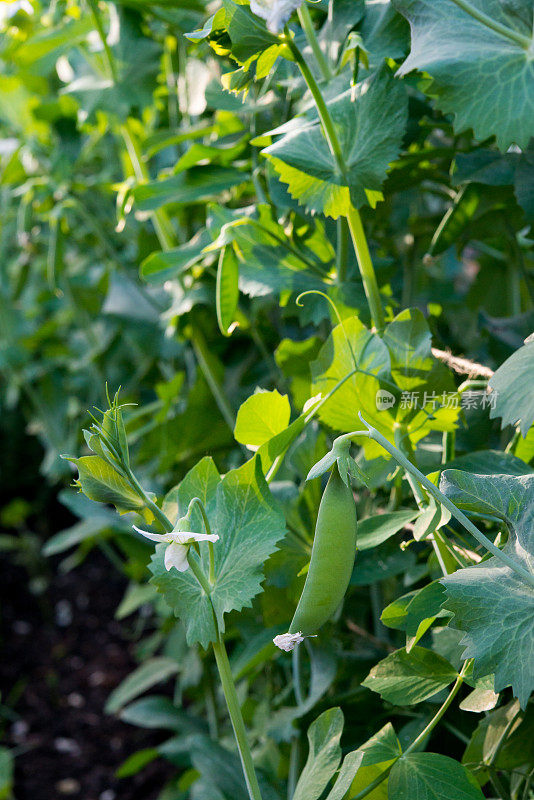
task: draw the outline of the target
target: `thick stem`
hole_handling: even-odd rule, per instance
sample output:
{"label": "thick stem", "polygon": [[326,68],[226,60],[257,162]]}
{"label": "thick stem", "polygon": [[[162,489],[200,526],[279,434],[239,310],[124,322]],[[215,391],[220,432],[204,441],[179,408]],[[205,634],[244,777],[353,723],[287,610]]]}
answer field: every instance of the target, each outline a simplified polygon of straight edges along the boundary
{"label": "thick stem", "polygon": [[488,28],[501,35],[518,44],[522,47],[528,50],[533,42],[529,38],[498,22],[474,6],[467,0],[452,0],[455,4],[472,17],[480,22]]}
{"label": "thick stem", "polygon": [[298,10],[298,14],[299,20],[304,31],[308,42],[324,79],[328,81],[334,76],[326,57],[319,44],[306,2],[304,2]]}
{"label": "thick stem", "polygon": [[365,421],[360,412],[359,417],[368,430],[368,436],[379,444],[406,470],[411,473],[436,501],[446,507],[451,513],[477,541],[502,562],[515,572],[525,582],[534,588],[534,576],[506,553],[501,550],[476,527],[467,516],[422,473],[394,446],[378,431]]}
{"label": "thick stem", "polygon": [[338,284],[342,284],[346,280],[348,261],[348,235],[349,233],[347,221],[346,217],[339,217],[337,221],[337,235],[336,258],[336,279]]}
{"label": "thick stem", "polygon": [[237,694],[226,650],[223,641],[219,640],[213,643],[213,649],[233,729],[239,752],[249,794],[251,800],[261,800],[261,794],[247,738],[245,727]]}
{"label": "thick stem", "polygon": [[[359,212],[351,206],[347,218],[363,284],[374,326],[379,333],[383,331],[385,323],[379,290],[364,230]],[[321,122],[323,131],[330,150],[335,160],[338,172],[348,186],[347,167],[337,132],[324,97],[311,71],[302,55],[292,39],[288,38],[288,45],[314,99]]]}
{"label": "thick stem", "polygon": [[385,325],[383,310],[378,286],[360,214],[355,208],[351,207],[348,217],[349,227],[364,287],[374,326],[379,334],[383,332]]}

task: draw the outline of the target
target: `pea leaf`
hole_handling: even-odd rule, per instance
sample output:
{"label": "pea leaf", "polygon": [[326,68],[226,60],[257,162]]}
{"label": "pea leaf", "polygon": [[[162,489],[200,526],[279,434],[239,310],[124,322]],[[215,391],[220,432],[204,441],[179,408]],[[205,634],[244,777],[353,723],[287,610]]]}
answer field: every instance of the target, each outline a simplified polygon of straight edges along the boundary
{"label": "pea leaf", "polygon": [[[475,679],[494,673],[494,689],[496,693],[511,685],[514,693],[524,708],[534,685],[534,593],[531,586],[497,558],[493,557],[478,565],[458,571],[441,580],[447,592],[445,607],[455,614],[451,624],[465,632],[462,642],[466,647],[463,658],[474,658],[473,675]],[[455,470],[446,470],[441,477],[440,488],[460,509],[485,513],[501,518],[509,528],[509,538],[504,550],[534,576],[534,529],[532,523],[534,516],[534,475],[515,476],[509,475],[475,475]]]}
{"label": "pea leaf", "polygon": [[524,438],[534,421],[534,394],[532,384],[532,376],[534,372],[534,341],[529,341],[502,364],[489,381],[489,385],[496,396],[495,404],[491,407],[490,417],[502,417],[502,426],[510,425],[519,425]]}
{"label": "pea leaf", "polygon": [[[455,128],[459,132],[471,127],[479,141],[495,135],[500,149],[505,150],[513,143],[526,149],[534,129],[534,62],[528,51],[532,46],[532,0],[518,0],[514,5],[519,13],[514,13],[510,5],[496,0],[469,0],[472,8],[509,30],[507,34],[493,29],[490,25],[470,14],[452,0],[393,0],[393,6],[409,20],[412,33],[411,53],[398,72],[404,75],[415,69],[428,73],[432,79],[430,93],[435,95],[437,104],[443,112],[455,114]],[[524,45],[515,40],[524,37]]]}
{"label": "pea leaf", "polygon": [[[256,456],[238,469],[229,472],[219,480],[212,459],[204,459],[192,469],[167,500],[166,508],[174,507],[179,516],[183,515],[191,499],[197,495],[204,502],[212,530],[221,538],[214,544],[215,564],[215,576],[210,600],[201,588],[190,570],[180,573],[172,569],[168,572],[163,564],[165,545],[158,545],[149,567],[153,576],[151,581],[184,623],[188,644],[199,642],[204,649],[216,638],[217,632],[213,616],[212,603],[220,630],[224,631],[224,614],[251,605],[252,599],[261,589],[263,563],[276,549],[276,543],[285,535],[284,517],[275,505],[262,473],[260,459]],[[199,562],[206,575],[209,569],[208,549],[201,544]],[[202,523],[199,513],[192,516],[193,530],[201,530]]]}
{"label": "pea leaf", "polygon": [[406,123],[406,97],[403,86],[396,81],[384,65],[368,79],[331,100],[328,106],[346,163],[346,173],[342,174],[324,136],[316,113],[293,120],[289,125],[270,133],[274,136],[282,134],[278,141],[262,150],[280,176],[280,180],[288,185],[289,193],[311,212],[320,213],[336,218],[347,214],[352,206],[358,208],[367,204],[376,205],[389,164],[398,156]]}
{"label": "pea leaf", "polygon": [[103,459],[96,455],[65,459],[76,465],[79,474],[79,478],[76,484],[87,497],[94,501],[113,504],[121,514],[128,511],[143,510],[144,502],[121,475],[117,472]]}
{"label": "pea leaf", "polygon": [[457,678],[457,672],[447,660],[430,650],[419,647],[415,647],[408,653],[405,649],[397,650],[378,663],[371,671],[361,685],[379,693],[383,699],[396,705],[411,705],[422,701],[436,694],[445,688]]}
{"label": "pea leaf", "polygon": [[282,395],[276,390],[271,391],[259,391],[249,397],[241,406],[238,412],[234,434],[237,441],[248,446],[252,449],[256,449],[288,427],[290,416],[290,406],[287,395]]}
{"label": "pea leaf", "polygon": [[340,708],[333,708],[324,712],[313,722],[308,731],[309,751],[308,758],[298,782],[293,796],[294,800],[317,800],[322,794],[328,783],[335,773],[339,765],[341,757],[341,749],[339,744],[343,728],[343,714]]}
{"label": "pea leaf", "polygon": [[165,657],[155,657],[146,661],[128,675],[110,695],[106,704],[106,711],[111,714],[118,711],[131,700],[156,684],[169,678],[178,672],[179,666],[175,660]]}
{"label": "pea leaf", "polygon": [[392,769],[389,779],[389,797],[400,798],[417,798],[417,800],[483,800],[483,794],[465,767],[455,760],[442,755],[431,753],[409,753],[398,760]]}

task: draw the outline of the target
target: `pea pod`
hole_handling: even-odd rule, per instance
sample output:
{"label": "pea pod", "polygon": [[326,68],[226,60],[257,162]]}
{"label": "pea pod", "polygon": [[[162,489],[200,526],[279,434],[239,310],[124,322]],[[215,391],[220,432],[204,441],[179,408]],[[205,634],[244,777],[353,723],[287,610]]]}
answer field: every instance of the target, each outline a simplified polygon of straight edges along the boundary
{"label": "pea pod", "polygon": [[341,603],[348,587],[353,567],[356,548],[357,519],[355,503],[351,489],[345,485],[335,464],[323,494],[319,509],[309,569],[303,591],[289,629],[290,634],[300,633],[305,636],[313,635],[332,615]]}

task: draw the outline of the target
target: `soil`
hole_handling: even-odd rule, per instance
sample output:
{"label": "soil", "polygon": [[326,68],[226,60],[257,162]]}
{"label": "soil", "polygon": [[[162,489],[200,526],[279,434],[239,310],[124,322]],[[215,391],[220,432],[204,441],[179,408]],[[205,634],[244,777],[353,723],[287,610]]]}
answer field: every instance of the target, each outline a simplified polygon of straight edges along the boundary
{"label": "soil", "polygon": [[17,800],[59,800],[152,800],[157,798],[166,780],[175,770],[160,758],[131,778],[117,779],[114,774],[124,760],[139,749],[156,746],[162,739],[161,733],[135,728],[104,712],[104,705],[109,694],[135,666],[126,626],[115,621],[113,615],[125,588],[123,579],[98,551],[93,551],[83,564],[67,574],[58,573],[55,563],[51,565],[47,589],[41,596],[30,593],[27,570],[4,558],[0,566],[2,660],[0,666],[0,686],[2,690],[4,743],[16,749],[15,794]]}

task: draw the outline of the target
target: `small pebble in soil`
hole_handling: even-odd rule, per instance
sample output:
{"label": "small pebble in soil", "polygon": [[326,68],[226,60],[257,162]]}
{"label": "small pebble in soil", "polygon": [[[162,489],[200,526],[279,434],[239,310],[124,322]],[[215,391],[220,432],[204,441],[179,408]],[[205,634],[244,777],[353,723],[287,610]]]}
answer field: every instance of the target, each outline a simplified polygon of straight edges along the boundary
{"label": "small pebble in soil", "polygon": [[81,750],[79,746],[75,740],[64,737],[59,737],[54,740],[54,748],[59,752],[64,754],[68,754],[74,756],[80,756]]}
{"label": "small pebble in soil", "polygon": [[13,632],[17,635],[24,636],[29,634],[32,630],[31,625],[27,622],[23,620],[16,620],[12,626]]}
{"label": "small pebble in soil", "polygon": [[71,692],[67,697],[67,702],[70,707],[75,708],[82,708],[85,704],[85,699],[80,693],[76,692]]}
{"label": "small pebble in soil", "polygon": [[60,627],[68,627],[72,623],[73,617],[72,605],[68,600],[62,599],[57,602],[55,608],[55,618],[56,624]]}
{"label": "small pebble in soil", "polygon": [[115,800],[116,796],[116,793],[111,789],[106,789],[100,794],[99,799],[100,800]]}
{"label": "small pebble in soil", "polygon": [[76,779],[72,778],[66,778],[61,780],[56,783],[56,789],[60,794],[67,795],[72,795],[80,792],[81,787],[80,784]]}

